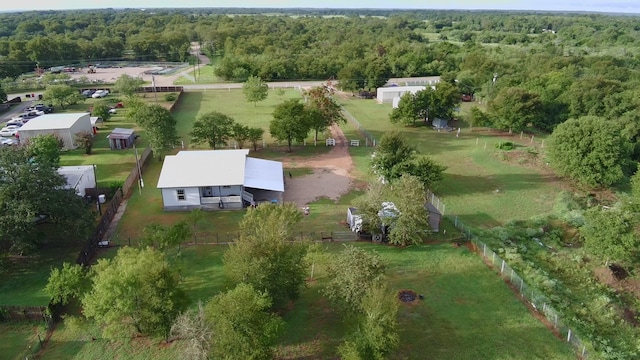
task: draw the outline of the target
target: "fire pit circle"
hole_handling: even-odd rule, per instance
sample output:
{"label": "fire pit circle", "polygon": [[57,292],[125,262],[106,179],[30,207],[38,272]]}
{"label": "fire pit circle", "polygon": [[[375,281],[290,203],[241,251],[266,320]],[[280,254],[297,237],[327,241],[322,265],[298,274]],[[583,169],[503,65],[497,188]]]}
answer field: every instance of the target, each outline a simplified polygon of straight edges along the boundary
{"label": "fire pit circle", "polygon": [[403,303],[408,304],[416,304],[419,300],[419,296],[415,291],[411,290],[405,290],[400,290],[398,293],[398,300]]}

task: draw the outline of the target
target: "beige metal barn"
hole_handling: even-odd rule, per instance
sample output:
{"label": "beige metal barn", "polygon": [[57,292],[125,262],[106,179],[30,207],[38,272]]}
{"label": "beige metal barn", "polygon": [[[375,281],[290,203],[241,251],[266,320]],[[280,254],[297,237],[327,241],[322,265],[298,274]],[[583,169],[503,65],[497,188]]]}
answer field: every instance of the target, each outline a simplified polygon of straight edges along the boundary
{"label": "beige metal barn", "polygon": [[92,134],[93,130],[89,113],[65,113],[63,114],[46,114],[32,119],[18,130],[18,136],[21,143],[28,142],[28,139],[39,135],[47,135],[52,134],[59,138],[63,141],[63,150],[68,150],[78,148],[75,139],[75,135],[83,131],[86,131]]}

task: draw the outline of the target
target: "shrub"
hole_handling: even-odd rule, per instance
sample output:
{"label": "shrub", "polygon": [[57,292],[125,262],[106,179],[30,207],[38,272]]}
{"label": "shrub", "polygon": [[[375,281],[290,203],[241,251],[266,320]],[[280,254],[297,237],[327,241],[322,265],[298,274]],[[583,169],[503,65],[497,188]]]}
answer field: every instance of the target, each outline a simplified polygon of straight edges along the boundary
{"label": "shrub", "polygon": [[510,150],[514,149],[515,146],[513,142],[506,141],[508,142],[498,142],[500,143],[496,144],[496,148],[503,150]]}
{"label": "shrub", "polygon": [[166,101],[175,101],[177,99],[177,95],[174,93],[168,93],[164,95],[165,102]]}

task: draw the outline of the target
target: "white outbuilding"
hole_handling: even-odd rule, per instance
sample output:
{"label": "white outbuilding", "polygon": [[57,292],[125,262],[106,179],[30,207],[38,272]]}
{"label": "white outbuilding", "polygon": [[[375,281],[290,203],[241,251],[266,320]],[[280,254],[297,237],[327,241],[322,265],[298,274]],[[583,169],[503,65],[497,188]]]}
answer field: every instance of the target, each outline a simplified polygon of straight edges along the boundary
{"label": "white outbuilding", "polygon": [[389,103],[393,102],[394,98],[400,98],[407,93],[415,94],[419,91],[425,90],[426,86],[421,85],[419,86],[401,86],[383,87],[377,89],[377,103]]}
{"label": "white outbuilding", "polygon": [[75,190],[76,194],[83,197],[86,195],[86,188],[96,188],[96,181],[94,169],[92,165],[86,165],[84,166],[62,166],[56,171],[65,178],[67,182],[65,188]]}
{"label": "white outbuilding", "polygon": [[19,128],[17,136],[22,144],[27,143],[28,139],[40,135],[54,135],[63,141],[63,150],[68,150],[78,148],[75,139],[76,134],[85,131],[91,134],[93,129],[89,113],[62,113],[60,114],[45,114],[32,119],[21,127]]}
{"label": "white outbuilding", "polygon": [[157,186],[162,192],[164,210],[188,210],[196,208],[201,208],[206,210],[229,209],[240,209],[244,207],[262,202],[274,202],[279,203],[283,202],[284,186],[283,166],[281,162],[248,157],[249,150],[245,149],[238,150],[204,150],[182,151],[175,155],[165,157]]}

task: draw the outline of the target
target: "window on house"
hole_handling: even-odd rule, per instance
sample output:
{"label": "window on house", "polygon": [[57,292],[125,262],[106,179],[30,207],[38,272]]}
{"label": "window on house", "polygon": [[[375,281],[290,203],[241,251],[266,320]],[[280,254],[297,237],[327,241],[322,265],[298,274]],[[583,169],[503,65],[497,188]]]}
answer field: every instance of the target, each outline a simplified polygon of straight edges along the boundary
{"label": "window on house", "polygon": [[178,189],[177,192],[177,198],[179,201],[183,201],[186,200],[185,190],[183,189]]}
{"label": "window on house", "polygon": [[231,188],[231,186],[223,186],[223,188]]}

